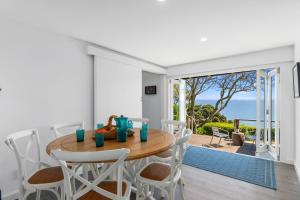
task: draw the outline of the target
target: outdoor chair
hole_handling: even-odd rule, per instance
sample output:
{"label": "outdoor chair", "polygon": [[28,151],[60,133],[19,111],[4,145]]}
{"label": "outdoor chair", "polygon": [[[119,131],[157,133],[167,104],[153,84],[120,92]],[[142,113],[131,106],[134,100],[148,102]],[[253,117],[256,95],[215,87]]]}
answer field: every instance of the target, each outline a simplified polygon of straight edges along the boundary
{"label": "outdoor chair", "polygon": [[211,144],[213,140],[214,137],[218,137],[220,138],[218,144],[220,144],[222,138],[226,139],[224,138],[228,138],[227,139],[231,136],[229,136],[229,132],[225,130],[217,128],[218,127],[212,127],[212,137],[210,143]]}
{"label": "outdoor chair", "polygon": [[255,131],[249,131],[249,135],[246,136],[246,139],[252,141],[254,145],[256,142],[256,135]]}
{"label": "outdoor chair", "polygon": [[[256,130],[252,130],[254,131],[249,131],[249,135],[245,137],[247,138],[245,139],[252,141],[254,145],[256,142]],[[263,131],[260,131],[260,138],[263,138],[263,133],[264,135]]]}

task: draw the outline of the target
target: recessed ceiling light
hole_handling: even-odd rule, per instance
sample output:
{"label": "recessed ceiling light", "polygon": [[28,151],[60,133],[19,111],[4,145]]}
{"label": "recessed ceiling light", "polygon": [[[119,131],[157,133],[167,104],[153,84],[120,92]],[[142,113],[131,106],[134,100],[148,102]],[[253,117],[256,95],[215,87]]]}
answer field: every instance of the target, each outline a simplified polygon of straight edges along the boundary
{"label": "recessed ceiling light", "polygon": [[164,2],[166,0],[156,0],[159,2]]}
{"label": "recessed ceiling light", "polygon": [[201,37],[200,41],[201,39],[201,42],[206,42],[207,40],[207,38],[205,37]]}

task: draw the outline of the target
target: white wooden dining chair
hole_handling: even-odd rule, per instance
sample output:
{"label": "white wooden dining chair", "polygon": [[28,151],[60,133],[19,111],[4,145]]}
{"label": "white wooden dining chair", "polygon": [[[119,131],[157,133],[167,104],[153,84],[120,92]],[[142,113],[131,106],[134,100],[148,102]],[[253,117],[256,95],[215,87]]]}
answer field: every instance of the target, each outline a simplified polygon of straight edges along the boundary
{"label": "white wooden dining chair", "polygon": [[85,122],[83,121],[81,122],[76,122],[60,124],[55,124],[51,126],[51,130],[53,130],[55,134],[56,138],[58,138],[67,134],[74,133],[78,127],[79,128],[84,129],[85,127]]}
{"label": "white wooden dining chair", "polygon": [[[135,189],[136,175],[137,172],[147,163],[147,159],[138,159],[136,160],[126,161],[125,163],[124,172],[125,178],[130,181],[133,185],[133,189]],[[133,128],[142,128],[142,124],[147,124],[149,123],[149,119],[147,118],[133,118],[130,117],[129,116],[128,121],[132,121],[133,125]]]}
{"label": "white wooden dining chair", "polygon": [[[26,200],[26,199],[30,193],[37,192],[36,199],[39,200],[40,196],[42,190],[47,190],[52,192],[56,195],[57,199],[63,199],[63,174],[62,170],[60,166],[51,167],[47,164],[41,161],[40,145],[40,141],[37,129],[29,129],[29,130],[25,130],[8,135],[5,141],[6,145],[14,152],[17,160],[18,167],[19,189],[19,199],[22,200]],[[58,188],[62,189],[61,190],[61,197],[58,192]],[[24,149],[23,147],[24,142],[26,143]]]}
{"label": "white wooden dining chair", "polygon": [[142,124],[147,124],[149,123],[149,119],[147,118],[128,118],[128,120],[133,122],[133,128],[141,128],[142,126]]}
{"label": "white wooden dining chair", "polygon": [[161,128],[162,130],[167,132],[170,133],[177,135],[180,134],[178,135],[182,134],[182,132],[186,125],[186,123],[182,121],[170,120],[161,120]]}
{"label": "white wooden dining chair", "polygon": [[[131,191],[131,184],[127,181],[122,179],[123,175],[123,171],[124,161],[128,156],[130,150],[122,148],[124,149],[111,150],[94,152],[69,152],[57,150],[53,150],[51,153],[51,156],[58,161],[61,166],[62,167],[65,179],[64,178],[66,196],[66,200],[102,200],[106,199],[119,200],[129,200]],[[91,181],[79,175],[72,169],[67,166],[66,161],[85,164],[92,162],[112,162],[95,180]],[[72,177],[85,186],[77,188],[72,188],[72,184],[70,180]],[[110,175],[117,172],[116,180],[109,180]]]}
{"label": "white wooden dining chair", "polygon": [[[55,137],[58,138],[71,133],[75,133],[77,128],[84,129],[85,127],[85,122],[83,121],[81,122],[75,122],[67,123],[55,124],[51,126],[51,130],[53,130],[55,134]],[[98,176],[98,171],[97,169],[103,165],[99,163],[98,163],[87,165],[81,166],[83,165],[71,163],[67,163],[67,165],[75,170],[76,172],[81,170],[83,173],[85,177],[87,177],[89,172],[90,171],[94,177]],[[75,188],[75,181],[73,178],[72,181],[73,188]]]}
{"label": "white wooden dining chair", "polygon": [[[179,121],[171,120],[161,120],[161,124],[162,130],[170,134],[174,134],[175,136],[175,137],[179,138],[183,136],[184,131],[186,124],[187,123]],[[150,158],[151,161],[170,162],[172,157],[172,148],[161,153],[155,155]]]}
{"label": "white wooden dining chair", "polygon": [[[184,136],[177,138],[175,144],[172,149],[172,158],[171,163],[157,162],[153,162],[147,165],[143,168],[140,171],[137,175],[137,200],[145,199],[150,196],[148,196],[147,188],[155,188],[161,191],[163,196],[167,196],[169,200],[173,200],[174,198],[177,185],[179,185],[182,199],[184,199],[183,188],[183,183],[181,178],[182,162],[184,154],[184,144],[191,138],[192,134],[192,130],[188,129],[184,129]],[[151,194],[153,194],[153,189]]]}

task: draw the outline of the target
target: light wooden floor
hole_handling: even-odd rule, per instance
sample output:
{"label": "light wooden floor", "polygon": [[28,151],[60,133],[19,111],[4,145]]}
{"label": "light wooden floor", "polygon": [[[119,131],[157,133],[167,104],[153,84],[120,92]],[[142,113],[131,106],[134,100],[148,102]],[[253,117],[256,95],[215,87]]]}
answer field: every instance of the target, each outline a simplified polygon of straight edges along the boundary
{"label": "light wooden floor", "polygon": [[[300,200],[300,185],[296,177],[296,173],[293,166],[281,163],[276,163],[276,169],[277,191],[234,179],[220,175],[184,165],[183,168],[183,175],[185,183],[185,200]],[[55,200],[52,194],[46,193],[42,193],[42,200]],[[34,193],[29,199],[34,199]],[[135,199],[135,195],[133,194],[131,200]],[[181,200],[177,194],[176,200]],[[161,198],[157,198],[158,200]]]}
{"label": "light wooden floor", "polygon": [[300,185],[297,179],[296,173],[293,166],[281,163],[276,163],[276,171],[277,191],[274,190],[255,185],[227,177],[213,173],[187,166],[183,166],[183,174],[186,185],[185,186],[185,194],[186,200],[300,200]]}

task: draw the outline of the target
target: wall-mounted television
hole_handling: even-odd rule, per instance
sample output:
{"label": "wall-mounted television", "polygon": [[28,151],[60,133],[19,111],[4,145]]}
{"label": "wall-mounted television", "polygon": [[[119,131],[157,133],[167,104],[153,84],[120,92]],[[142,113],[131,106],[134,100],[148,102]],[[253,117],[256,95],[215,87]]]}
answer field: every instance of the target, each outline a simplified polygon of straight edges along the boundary
{"label": "wall-mounted television", "polygon": [[299,98],[300,96],[300,91],[299,93],[300,85],[300,62],[297,62],[293,68],[293,78],[294,92],[294,96],[295,98]]}

